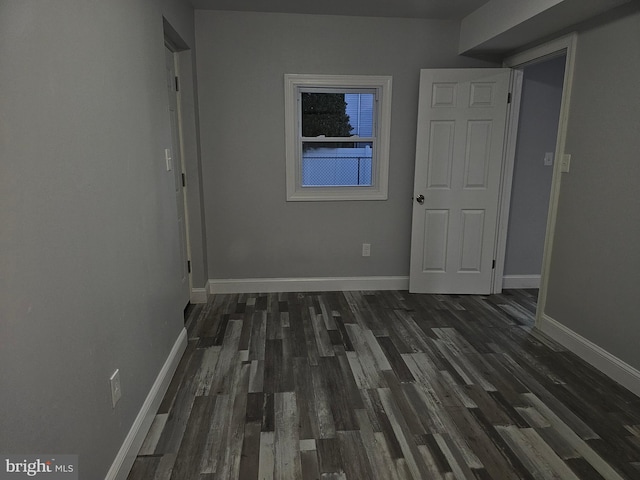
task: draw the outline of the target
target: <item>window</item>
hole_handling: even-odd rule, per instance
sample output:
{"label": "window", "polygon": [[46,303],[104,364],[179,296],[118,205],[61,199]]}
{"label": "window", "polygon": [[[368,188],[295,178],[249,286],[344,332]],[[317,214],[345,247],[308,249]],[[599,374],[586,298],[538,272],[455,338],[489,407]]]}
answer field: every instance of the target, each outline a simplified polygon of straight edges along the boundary
{"label": "window", "polygon": [[286,166],[287,172],[287,201],[350,200],[383,200],[387,198],[391,92],[391,77],[383,76],[293,75],[285,75]]}

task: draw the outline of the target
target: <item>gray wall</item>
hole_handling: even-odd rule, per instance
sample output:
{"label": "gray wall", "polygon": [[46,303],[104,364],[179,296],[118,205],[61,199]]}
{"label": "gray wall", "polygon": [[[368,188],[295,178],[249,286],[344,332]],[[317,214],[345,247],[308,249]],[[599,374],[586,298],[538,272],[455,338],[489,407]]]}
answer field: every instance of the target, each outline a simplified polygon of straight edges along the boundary
{"label": "gray wall", "polygon": [[523,68],[523,84],[514,169],[505,259],[504,275],[539,275],[541,271],[553,167],[544,165],[545,152],[555,151],[564,73],[565,56],[553,59]]}
{"label": "gray wall", "polygon": [[[387,275],[408,275],[419,73],[420,68],[442,68],[488,66],[485,62],[456,56],[459,26],[452,22],[419,20],[253,13],[196,11],[196,34],[203,173],[210,278],[327,277]],[[388,201],[314,202],[286,202],[284,138],[284,73],[353,74],[393,75],[393,91],[389,186]],[[362,242],[371,243],[371,257],[361,257]]]}
{"label": "gray wall", "polygon": [[[183,326],[182,307],[178,301],[178,241],[172,175],[165,171],[163,155],[169,127],[166,105],[162,14],[166,15],[187,42],[193,38],[192,12],[177,2],[146,0],[81,1],[77,0],[25,0],[0,2],[0,221],[0,452],[80,454],[81,478],[103,478]],[[117,368],[121,370],[123,398],[112,410],[108,377]]]}
{"label": "gray wall", "polygon": [[579,33],[575,75],[571,104],[566,151],[572,155],[570,173],[563,174],[546,309],[545,313],[634,367],[640,369],[640,296],[637,291],[640,285],[640,97],[638,90],[640,83],[640,12]]}

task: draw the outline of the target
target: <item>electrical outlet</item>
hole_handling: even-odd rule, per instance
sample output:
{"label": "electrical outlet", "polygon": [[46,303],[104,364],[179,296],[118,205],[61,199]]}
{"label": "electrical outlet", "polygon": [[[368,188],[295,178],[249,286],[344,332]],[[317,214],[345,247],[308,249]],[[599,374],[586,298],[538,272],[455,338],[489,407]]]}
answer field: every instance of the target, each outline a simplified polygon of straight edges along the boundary
{"label": "electrical outlet", "polygon": [[121,398],[122,394],[120,378],[119,369],[116,369],[110,378],[110,382],[112,401],[112,405],[114,409],[119,399]]}
{"label": "electrical outlet", "polygon": [[367,243],[363,243],[362,246],[362,256],[365,257],[369,257],[371,253],[371,245]]}

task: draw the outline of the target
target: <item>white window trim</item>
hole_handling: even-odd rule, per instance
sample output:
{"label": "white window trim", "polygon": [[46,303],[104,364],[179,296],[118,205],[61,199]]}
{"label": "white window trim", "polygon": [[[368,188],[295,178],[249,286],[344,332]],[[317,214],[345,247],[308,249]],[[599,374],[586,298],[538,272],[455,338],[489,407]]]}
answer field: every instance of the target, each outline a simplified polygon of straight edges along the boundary
{"label": "white window trim", "polygon": [[[391,107],[392,76],[342,75],[285,74],[285,142],[287,201],[326,201],[349,200],[386,200],[388,196],[388,183]],[[306,187],[302,187],[301,172],[302,168],[298,106],[297,104],[298,90],[302,87],[349,88],[368,88],[377,90],[376,129],[372,177],[373,186]]]}

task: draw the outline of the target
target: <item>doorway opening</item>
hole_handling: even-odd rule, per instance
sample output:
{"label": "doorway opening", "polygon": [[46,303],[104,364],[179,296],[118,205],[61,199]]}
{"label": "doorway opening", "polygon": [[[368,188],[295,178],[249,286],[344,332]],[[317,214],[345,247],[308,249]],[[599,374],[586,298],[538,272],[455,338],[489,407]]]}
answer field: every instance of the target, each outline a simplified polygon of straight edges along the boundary
{"label": "doorway opening", "polygon": [[184,158],[184,148],[180,85],[180,64],[178,60],[178,52],[185,49],[186,45],[167,21],[163,19],[165,55],[165,78],[167,90],[167,111],[169,123],[169,129],[166,136],[165,151],[167,171],[172,174],[176,207],[176,222],[178,238],[178,253],[180,265],[178,276],[179,300],[185,311],[190,305],[192,288],[191,261],[189,230],[189,216],[186,192],[186,172]]}
{"label": "doorway opening", "polygon": [[560,56],[527,65],[522,68],[522,82],[519,115],[506,242],[503,275],[503,288],[539,288],[543,259],[544,245],[553,173],[553,166],[556,161],[555,154],[565,69],[566,55]]}
{"label": "doorway opening", "polygon": [[[568,165],[565,161],[565,152],[566,136],[577,40],[577,34],[573,33],[505,59],[503,66],[519,70],[545,63],[549,66],[556,58],[561,58],[558,63],[564,62],[555,147],[553,153],[551,183],[549,194],[540,278],[536,321],[537,325],[545,312],[548,276],[550,265],[562,174],[568,172]],[[518,131],[519,115],[512,115],[510,129],[519,134],[513,136],[512,144],[508,147],[505,165],[505,179],[509,179],[503,187],[503,199],[500,224],[500,236],[505,245],[502,249],[498,247],[496,252],[500,268],[494,284],[494,291],[499,291],[502,287],[506,253],[506,241],[510,215],[511,198],[514,163],[515,165],[516,139],[521,135]]]}

